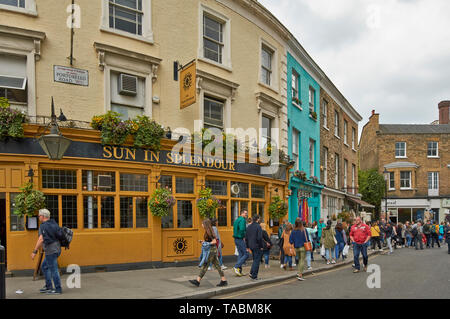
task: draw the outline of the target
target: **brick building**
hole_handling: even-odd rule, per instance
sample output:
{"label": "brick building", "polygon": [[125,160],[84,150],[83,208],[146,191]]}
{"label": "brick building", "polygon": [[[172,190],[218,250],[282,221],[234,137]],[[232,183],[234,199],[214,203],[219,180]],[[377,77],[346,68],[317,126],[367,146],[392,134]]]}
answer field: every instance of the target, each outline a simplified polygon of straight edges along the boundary
{"label": "brick building", "polygon": [[358,123],[362,118],[349,103],[337,92],[329,92],[322,88],[320,94],[321,112],[320,135],[321,161],[321,183],[325,185],[322,194],[322,205],[321,218],[331,218],[334,214],[337,215],[344,210],[357,212],[363,210],[364,206],[372,207],[371,205],[363,202],[358,194],[358,158],[357,154],[358,142]]}
{"label": "brick building", "polygon": [[[402,222],[420,219],[428,216],[427,212],[431,213],[436,220],[443,221],[450,207],[450,134],[449,115],[450,101],[439,102],[440,120],[429,125],[419,124],[379,124],[379,115],[373,111],[368,123],[364,126],[359,147],[360,155],[360,166],[361,170],[377,168],[380,173],[388,171],[387,190],[387,208],[392,220]],[[385,200],[381,204],[381,210],[385,211]]]}

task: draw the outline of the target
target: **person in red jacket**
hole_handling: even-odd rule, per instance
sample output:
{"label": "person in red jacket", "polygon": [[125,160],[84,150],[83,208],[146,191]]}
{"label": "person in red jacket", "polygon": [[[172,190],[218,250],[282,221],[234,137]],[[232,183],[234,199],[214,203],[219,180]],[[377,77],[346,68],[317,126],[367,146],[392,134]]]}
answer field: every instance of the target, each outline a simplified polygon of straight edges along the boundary
{"label": "person in red jacket", "polygon": [[371,236],[370,228],[366,224],[362,223],[361,219],[358,215],[356,218],[356,223],[351,227],[350,236],[351,240],[353,244],[354,252],[354,262],[355,266],[354,273],[358,273],[360,270],[360,265],[359,258],[360,252],[363,255],[364,271],[367,271],[368,260],[367,247],[367,243]]}

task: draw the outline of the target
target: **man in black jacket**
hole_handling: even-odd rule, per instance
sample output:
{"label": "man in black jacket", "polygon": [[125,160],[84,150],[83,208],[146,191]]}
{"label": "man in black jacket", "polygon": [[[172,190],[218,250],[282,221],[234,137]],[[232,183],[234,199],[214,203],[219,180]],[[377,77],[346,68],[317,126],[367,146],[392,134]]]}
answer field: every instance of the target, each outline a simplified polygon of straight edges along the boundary
{"label": "man in black jacket", "polygon": [[254,280],[257,280],[261,258],[263,253],[264,245],[262,229],[259,223],[260,219],[259,215],[254,215],[252,218],[252,223],[247,227],[245,240],[246,242],[248,252],[252,252],[253,260],[252,265],[249,276]]}

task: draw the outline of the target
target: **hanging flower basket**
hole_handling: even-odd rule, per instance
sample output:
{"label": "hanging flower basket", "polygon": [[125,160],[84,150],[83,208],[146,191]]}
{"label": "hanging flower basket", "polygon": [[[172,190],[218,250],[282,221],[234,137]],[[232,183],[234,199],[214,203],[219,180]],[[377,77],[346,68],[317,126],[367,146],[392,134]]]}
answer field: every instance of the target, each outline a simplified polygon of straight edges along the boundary
{"label": "hanging flower basket", "polygon": [[168,215],[171,208],[175,205],[176,201],[171,192],[167,189],[161,189],[159,188],[154,191],[148,205],[151,212],[153,216],[164,217]]}
{"label": "hanging flower basket", "polygon": [[217,208],[219,208],[221,203],[220,202],[216,197],[212,195],[212,190],[209,188],[204,188],[206,189],[202,189],[199,193],[199,197],[197,200],[197,205],[199,212],[200,216],[203,218],[211,218],[215,217],[215,213]]}
{"label": "hanging flower basket", "polygon": [[21,217],[27,216],[32,217],[37,215],[39,210],[45,207],[45,198],[44,194],[40,191],[33,189],[33,183],[27,182],[21,189],[20,187],[21,193],[15,197],[14,209],[13,213],[18,216]]}
{"label": "hanging flower basket", "polygon": [[273,197],[272,201],[269,207],[269,214],[270,218],[277,220],[279,220],[288,214],[288,205],[278,196],[274,196],[276,197]]}

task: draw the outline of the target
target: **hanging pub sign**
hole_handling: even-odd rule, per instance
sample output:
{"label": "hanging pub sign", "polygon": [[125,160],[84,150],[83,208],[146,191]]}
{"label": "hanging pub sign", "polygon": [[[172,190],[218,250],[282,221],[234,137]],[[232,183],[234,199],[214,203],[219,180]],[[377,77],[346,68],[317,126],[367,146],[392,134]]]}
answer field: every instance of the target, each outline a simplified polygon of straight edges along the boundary
{"label": "hanging pub sign", "polygon": [[182,68],[180,75],[180,109],[183,109],[195,103],[196,103],[196,62],[194,61],[187,66]]}
{"label": "hanging pub sign", "polygon": [[64,83],[77,85],[84,86],[89,86],[89,72],[86,70],[78,69],[69,67],[54,65],[54,81]]}

